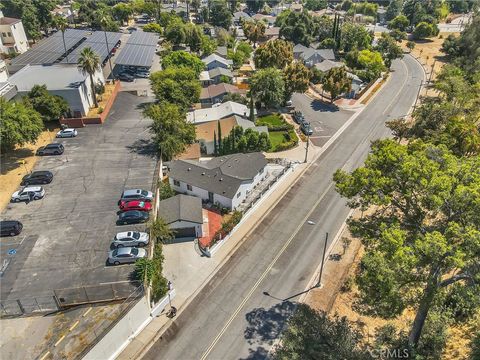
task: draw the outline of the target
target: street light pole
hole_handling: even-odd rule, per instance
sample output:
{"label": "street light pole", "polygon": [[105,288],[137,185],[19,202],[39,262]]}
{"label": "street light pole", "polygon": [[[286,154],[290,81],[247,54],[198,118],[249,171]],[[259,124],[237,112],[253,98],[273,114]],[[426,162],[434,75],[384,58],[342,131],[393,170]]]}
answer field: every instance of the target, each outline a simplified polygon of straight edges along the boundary
{"label": "street light pole", "polygon": [[307,161],[308,156],[309,142],[309,135],[307,135],[307,142],[306,147],[305,158],[304,163],[308,162]]}
{"label": "street light pole", "polygon": [[327,231],[325,239],[324,250],[323,252],[321,266],[318,281],[316,287],[322,287],[321,281],[323,270],[325,257],[326,253],[328,238],[328,233]]}
{"label": "street light pole", "polygon": [[423,81],[421,81],[419,87],[419,89],[415,100],[415,104],[414,102],[412,113],[415,111],[417,104],[419,98],[423,83]]}

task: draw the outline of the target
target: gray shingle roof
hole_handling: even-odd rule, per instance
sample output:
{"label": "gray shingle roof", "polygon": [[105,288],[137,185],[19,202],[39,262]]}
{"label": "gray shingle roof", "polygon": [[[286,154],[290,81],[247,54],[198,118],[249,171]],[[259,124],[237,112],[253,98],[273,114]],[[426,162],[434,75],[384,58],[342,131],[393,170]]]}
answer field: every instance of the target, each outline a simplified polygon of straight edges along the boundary
{"label": "gray shingle roof", "polygon": [[259,152],[254,153],[242,154],[234,154],[214,158],[206,162],[201,162],[189,160],[175,160],[170,163],[170,177],[191,185],[228,198],[233,198],[237,192],[241,184],[245,181],[251,180],[266,166],[267,162],[264,155]]}
{"label": "gray shingle roof", "polygon": [[203,223],[202,206],[202,202],[200,198],[187,195],[180,194],[159,202],[159,216],[163,218],[167,224],[169,224],[178,221],[187,221],[201,224]]}
{"label": "gray shingle roof", "polygon": [[218,67],[209,71],[210,80],[218,76],[223,75],[230,77],[228,78],[233,78],[233,74],[229,69],[221,68],[223,67]]}

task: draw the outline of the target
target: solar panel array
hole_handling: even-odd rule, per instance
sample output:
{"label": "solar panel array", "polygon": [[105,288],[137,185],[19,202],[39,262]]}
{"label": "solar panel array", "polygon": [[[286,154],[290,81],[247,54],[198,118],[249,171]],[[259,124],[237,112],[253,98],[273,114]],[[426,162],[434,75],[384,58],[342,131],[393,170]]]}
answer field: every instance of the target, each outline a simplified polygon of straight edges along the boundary
{"label": "solar panel array", "polygon": [[[42,40],[35,46],[26,52],[14,58],[11,62],[13,66],[33,64],[51,64],[56,62],[65,55],[65,48],[69,51],[76,46],[77,46],[68,56],[68,63],[77,63],[80,51],[86,47],[89,47],[100,56],[102,62],[107,58],[108,54],[105,42],[105,34],[101,31],[96,32],[74,29],[67,29],[65,32],[65,46],[63,42],[62,32],[59,31],[47,38]],[[110,51],[117,43],[121,39],[122,33],[106,32]],[[66,57],[60,62],[67,63]]]}
{"label": "solar panel array", "polygon": [[131,66],[150,67],[152,64],[153,57],[156,51],[156,47],[159,39],[158,35],[151,33],[140,31],[135,31],[130,37],[115,61],[115,64]]}

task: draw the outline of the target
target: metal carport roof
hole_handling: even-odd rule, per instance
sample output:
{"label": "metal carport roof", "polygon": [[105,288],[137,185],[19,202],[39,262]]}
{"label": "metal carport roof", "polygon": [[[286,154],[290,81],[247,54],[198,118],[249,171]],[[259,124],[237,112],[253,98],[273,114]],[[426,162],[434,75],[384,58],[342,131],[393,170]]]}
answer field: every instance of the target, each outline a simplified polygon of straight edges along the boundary
{"label": "metal carport roof", "polygon": [[118,56],[115,61],[115,64],[135,66],[150,67],[152,64],[154,53],[155,55],[156,48],[155,46],[137,45],[127,43]]}

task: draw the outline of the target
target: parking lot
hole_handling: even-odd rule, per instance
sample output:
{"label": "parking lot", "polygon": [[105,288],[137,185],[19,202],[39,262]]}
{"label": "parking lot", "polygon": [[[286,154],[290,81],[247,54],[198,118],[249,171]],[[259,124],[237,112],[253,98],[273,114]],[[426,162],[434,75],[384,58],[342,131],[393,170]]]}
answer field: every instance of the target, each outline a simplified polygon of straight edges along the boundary
{"label": "parking lot", "polygon": [[156,161],[148,129],[150,121],[141,116],[141,103],[153,100],[120,92],[104,125],[91,125],[78,130],[78,137],[69,139],[56,139],[66,147],[63,155],[41,157],[34,170],[51,170],[54,175],[53,183],[44,186],[47,195],[41,200],[24,203],[12,203],[3,211],[1,218],[21,221],[24,227],[22,233],[15,237],[0,238],[0,249],[2,256],[1,299],[17,299],[47,295],[53,295],[53,290],[58,289],[123,282],[128,283],[134,269],[133,265],[105,266],[110,243],[116,232],[133,229],[144,230],[143,225],[116,226],[117,202],[124,188],[140,188],[152,190]]}
{"label": "parking lot", "polygon": [[309,137],[312,143],[317,146],[323,146],[353,114],[353,111],[343,110],[323,103],[317,100],[313,100],[304,94],[299,94],[297,93],[292,96],[292,102],[295,110],[301,111],[304,115],[306,120],[310,123],[314,134]]}

